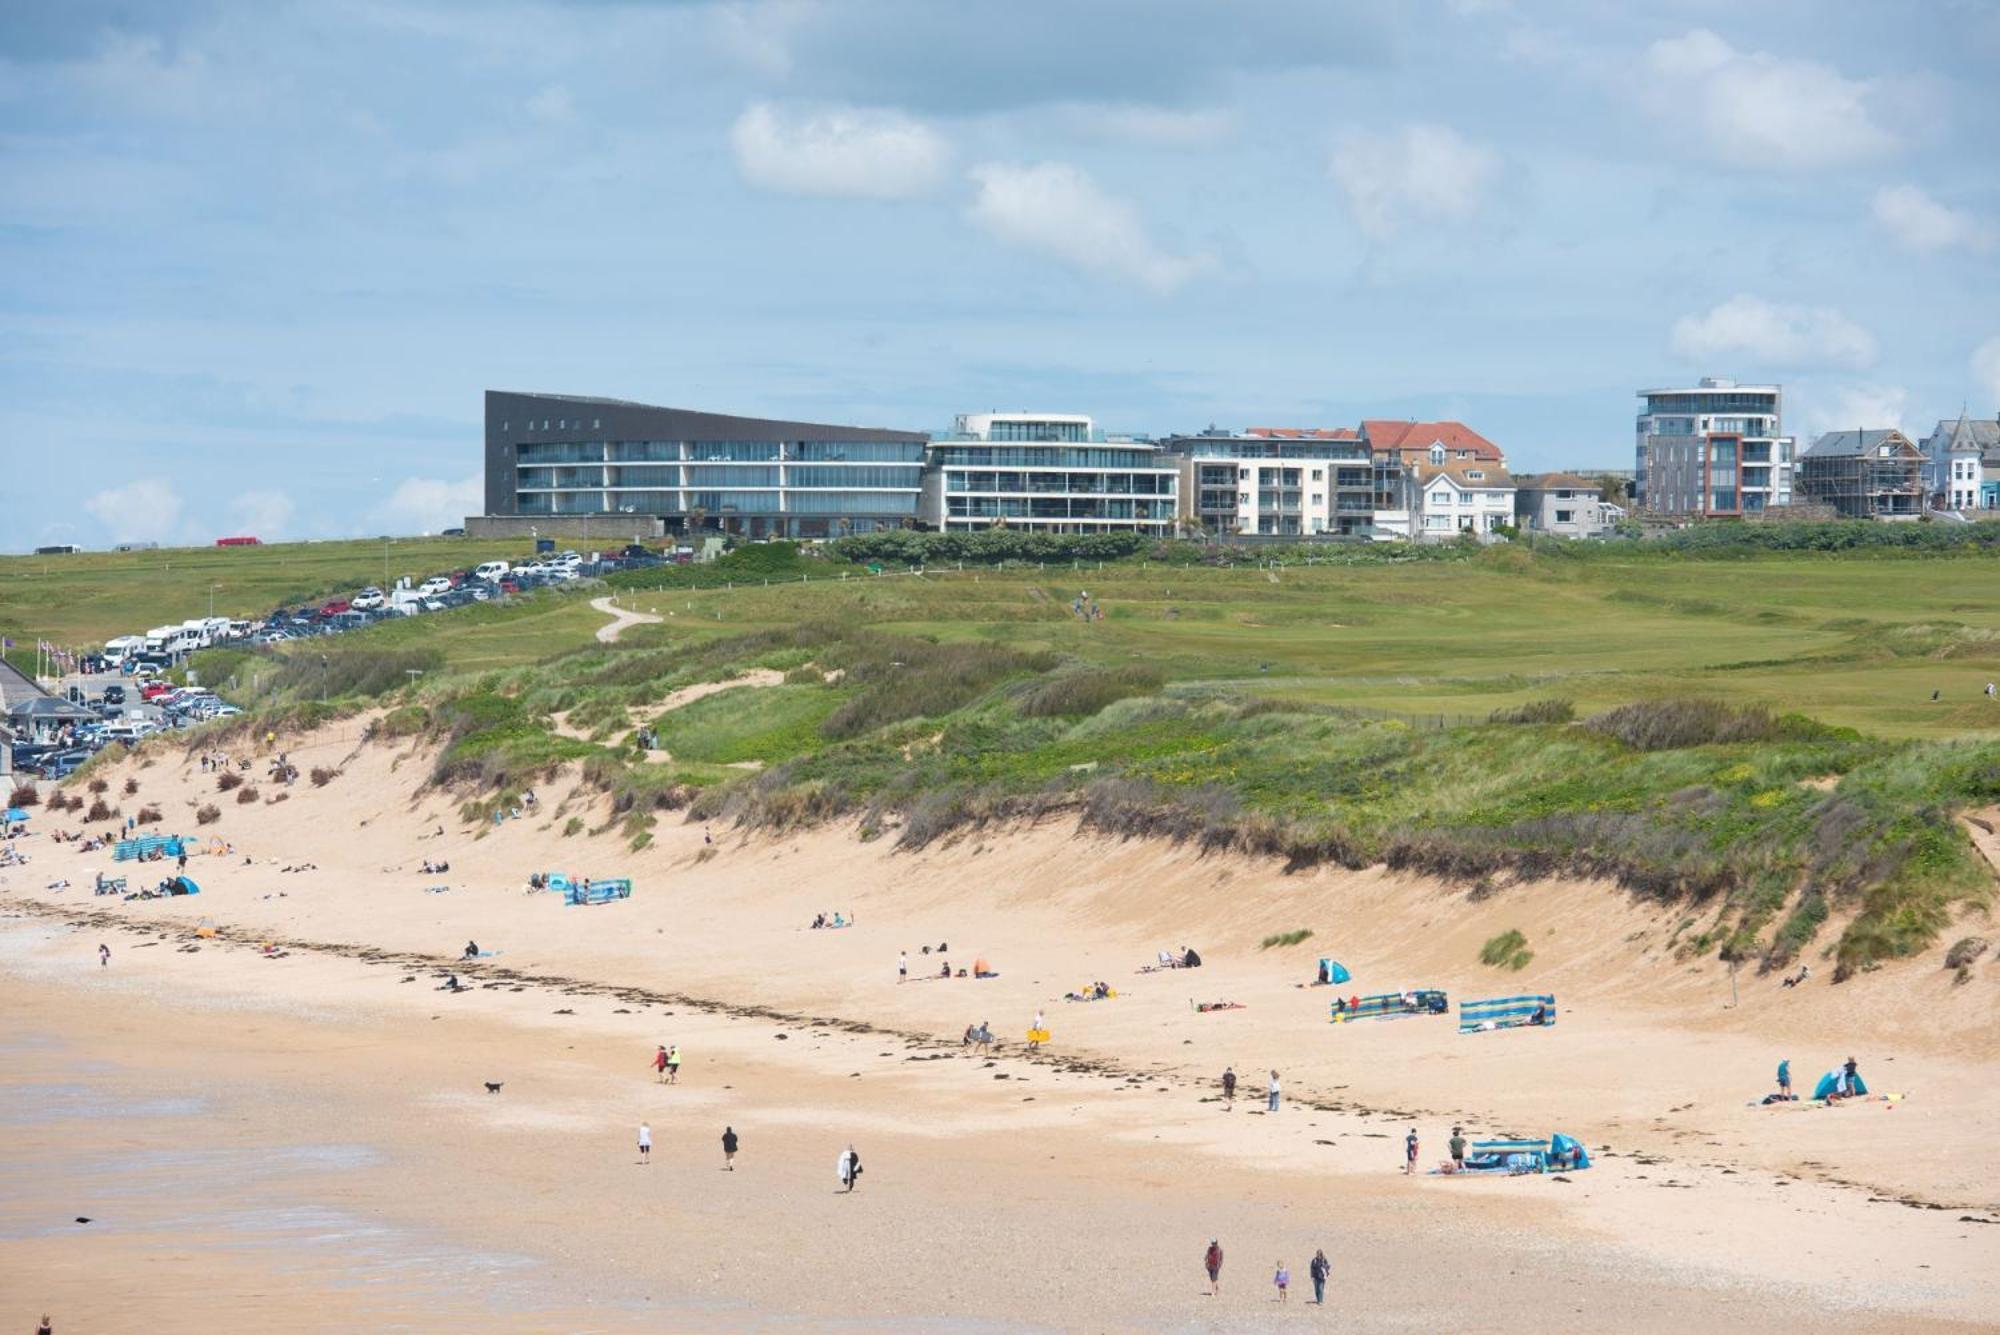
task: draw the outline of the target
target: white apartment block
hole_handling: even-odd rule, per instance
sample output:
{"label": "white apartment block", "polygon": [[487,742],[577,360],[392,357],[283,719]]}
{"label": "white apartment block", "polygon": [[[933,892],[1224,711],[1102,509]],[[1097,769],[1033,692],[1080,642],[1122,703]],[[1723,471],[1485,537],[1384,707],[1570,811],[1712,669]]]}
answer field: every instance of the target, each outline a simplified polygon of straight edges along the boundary
{"label": "white apartment block", "polygon": [[956,415],[952,430],[932,437],[920,506],[924,521],[940,531],[963,531],[998,526],[1066,533],[1133,531],[1170,538],[1175,529],[1179,468],[1155,443],[1140,437],[1107,435],[1086,415],[1017,412]]}

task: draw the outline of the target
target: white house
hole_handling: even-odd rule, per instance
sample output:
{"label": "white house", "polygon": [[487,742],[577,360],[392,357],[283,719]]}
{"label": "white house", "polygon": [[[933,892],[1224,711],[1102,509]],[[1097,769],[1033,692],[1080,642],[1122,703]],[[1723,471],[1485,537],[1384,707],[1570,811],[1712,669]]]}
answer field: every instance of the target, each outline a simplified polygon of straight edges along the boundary
{"label": "white house", "polygon": [[1964,512],[1989,507],[1984,504],[1982,493],[1991,498],[1991,491],[1982,487],[1984,477],[1983,458],[2000,449],[2000,423],[1992,420],[1973,420],[1964,411],[1956,421],[1940,420],[1935,430],[1923,441],[1925,487],[1932,508]]}
{"label": "white house", "polygon": [[1451,540],[1465,533],[1484,541],[1492,540],[1500,528],[1514,523],[1515,484],[1504,468],[1480,462],[1460,462],[1422,470],[1418,491],[1421,513],[1418,540],[1431,542]]}

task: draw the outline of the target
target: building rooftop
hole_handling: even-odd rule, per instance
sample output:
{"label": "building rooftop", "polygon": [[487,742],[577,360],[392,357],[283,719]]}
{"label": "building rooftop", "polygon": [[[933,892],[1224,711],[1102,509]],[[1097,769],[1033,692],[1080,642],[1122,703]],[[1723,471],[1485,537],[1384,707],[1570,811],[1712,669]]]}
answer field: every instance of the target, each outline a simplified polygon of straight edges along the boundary
{"label": "building rooftop", "polygon": [[1885,443],[1897,448],[1914,448],[1913,443],[1899,431],[1892,429],[1857,429],[1824,433],[1803,453],[1808,456],[1824,458],[1855,455],[1874,451],[1876,447]]}
{"label": "building rooftop", "polygon": [[1598,481],[1574,473],[1554,472],[1538,475],[1526,475],[1516,479],[1516,485],[1522,489],[1552,490],[1557,489],[1575,489],[1595,491],[1601,486]]}
{"label": "building rooftop", "polygon": [[[1447,478],[1466,490],[1504,490],[1517,488],[1516,480],[1502,467],[1480,461],[1459,461],[1424,470],[1423,481],[1425,486],[1440,478]],[[1478,473],[1477,479],[1468,475]]]}
{"label": "building rooftop", "polygon": [[1451,449],[1471,449],[1478,458],[1498,463],[1503,457],[1500,447],[1461,422],[1450,420],[1423,422],[1400,419],[1363,419],[1360,435],[1372,448],[1402,452],[1426,449],[1435,442]]}
{"label": "building rooftop", "polygon": [[1344,427],[1326,428],[1253,426],[1245,429],[1243,435],[1247,437],[1292,440],[1318,440],[1355,441],[1360,439],[1360,433],[1353,428]]}

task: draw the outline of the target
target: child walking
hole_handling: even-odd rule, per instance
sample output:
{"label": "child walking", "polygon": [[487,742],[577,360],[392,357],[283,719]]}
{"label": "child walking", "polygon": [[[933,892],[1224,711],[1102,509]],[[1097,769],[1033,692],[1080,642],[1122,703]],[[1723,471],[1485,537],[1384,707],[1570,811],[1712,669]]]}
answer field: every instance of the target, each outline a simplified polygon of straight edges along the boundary
{"label": "child walking", "polygon": [[1278,1301],[1282,1303],[1286,1302],[1288,1298],[1289,1278],[1289,1270],[1281,1259],[1277,1264],[1274,1276],[1274,1284],[1277,1290]]}

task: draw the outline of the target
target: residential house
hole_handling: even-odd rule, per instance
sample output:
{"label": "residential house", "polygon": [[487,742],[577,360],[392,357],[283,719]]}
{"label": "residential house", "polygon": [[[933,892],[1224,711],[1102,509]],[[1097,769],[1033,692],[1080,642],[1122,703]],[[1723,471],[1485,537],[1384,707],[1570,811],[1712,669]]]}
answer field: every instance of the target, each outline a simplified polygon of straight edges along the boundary
{"label": "residential house", "polygon": [[1467,534],[1488,542],[1513,523],[1515,515],[1515,484],[1504,468],[1482,461],[1464,461],[1419,469],[1416,487],[1421,515],[1418,539],[1427,542],[1448,541]]}
{"label": "residential house", "polygon": [[1798,487],[1805,499],[1830,506],[1840,517],[1891,520],[1917,519],[1923,511],[1925,453],[1898,430],[1891,429],[1860,429],[1825,433],[1800,457]]}
{"label": "residential house", "polygon": [[1963,410],[1958,420],[1940,420],[1932,433],[1920,444],[1925,457],[1925,485],[1932,508],[1963,512],[2000,506],[2000,475],[1995,478],[1996,486],[1987,487],[1987,458],[2000,462],[2000,421],[1970,418]]}
{"label": "residential house", "polygon": [[1451,420],[1424,422],[1393,419],[1366,419],[1361,424],[1360,437],[1376,456],[1391,455],[1400,461],[1405,470],[1421,465],[1433,469],[1456,463],[1488,465],[1505,470],[1505,456],[1500,447],[1461,422]]}
{"label": "residential house", "polygon": [[1602,483],[1575,474],[1558,472],[1516,479],[1515,508],[1516,525],[1530,533],[1574,539],[1599,538],[1610,532],[1625,513],[1623,507],[1602,499]]}

